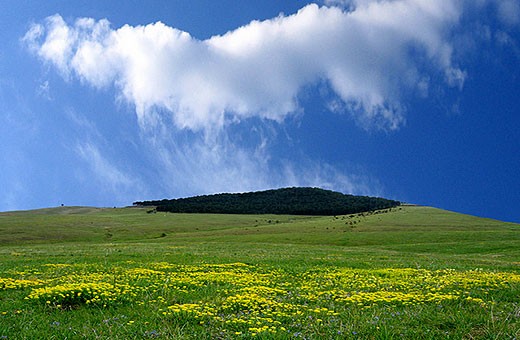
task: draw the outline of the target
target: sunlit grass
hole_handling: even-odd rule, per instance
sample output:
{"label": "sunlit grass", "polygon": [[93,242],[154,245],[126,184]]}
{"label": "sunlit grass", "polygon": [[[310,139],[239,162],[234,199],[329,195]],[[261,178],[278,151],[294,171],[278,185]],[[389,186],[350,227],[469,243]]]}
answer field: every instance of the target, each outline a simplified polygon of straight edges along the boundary
{"label": "sunlit grass", "polygon": [[[390,334],[398,335],[395,330],[404,331],[401,319],[398,323],[380,320],[382,314],[392,310],[397,317],[414,311],[443,309],[443,313],[476,313],[484,318],[493,313],[508,311],[515,312],[520,294],[520,275],[512,272],[493,272],[481,270],[433,270],[406,268],[357,269],[333,266],[308,268],[300,271],[288,271],[272,266],[235,263],[184,265],[162,262],[141,263],[126,261],[115,265],[46,263],[29,271],[10,270],[1,277],[3,296],[18,297],[16,311],[2,310],[3,320],[12,319],[23,313],[41,313],[44,319],[50,314],[63,318],[82,309],[92,309],[110,314],[129,307],[141,312],[138,319],[132,316],[121,330],[122,334],[139,325],[166,324],[182,328],[184,334],[204,334],[229,338],[265,336],[305,338],[321,335],[367,336],[384,324]],[[520,321],[516,314],[502,334],[515,336]],[[356,325],[368,315],[375,315],[378,327]],[[449,334],[461,335],[458,324],[444,334],[438,329],[429,330],[440,337]],[[406,330],[418,334],[422,331],[421,324],[414,330],[408,319]],[[148,329],[149,334],[166,335],[165,329]],[[58,330],[61,320],[47,330]],[[358,320],[351,320],[353,313],[358,315]]]}
{"label": "sunlit grass", "polygon": [[[131,219],[127,214],[141,214],[134,222],[128,222],[126,235],[119,229],[110,240],[93,238],[80,242],[70,239],[66,242],[7,244],[0,247],[0,333],[1,339],[72,338],[108,339],[178,338],[201,339],[229,338],[318,339],[326,338],[381,339],[402,338],[511,339],[520,337],[520,282],[518,225],[476,219],[426,208],[405,208],[392,213],[367,216],[308,217],[242,216],[229,226],[230,216],[216,216],[214,221],[204,221],[211,216],[166,215],[157,227],[158,217],[139,210],[104,211],[101,217],[91,210],[82,215],[85,225],[103,233],[105,220],[113,227]],[[429,216],[423,227],[419,226],[421,210]],[[139,235],[156,235],[163,230],[168,236],[139,238]],[[13,221],[13,225],[21,225],[35,217],[29,214],[26,220]],[[59,221],[51,213],[44,225]],[[0,224],[8,229],[8,220],[4,218]],[[433,227],[435,218],[439,221],[438,231]],[[493,233],[495,240],[488,240],[489,233]],[[149,229],[143,224],[148,217]],[[139,231],[131,231],[132,223]],[[67,227],[58,224],[56,230]]]}

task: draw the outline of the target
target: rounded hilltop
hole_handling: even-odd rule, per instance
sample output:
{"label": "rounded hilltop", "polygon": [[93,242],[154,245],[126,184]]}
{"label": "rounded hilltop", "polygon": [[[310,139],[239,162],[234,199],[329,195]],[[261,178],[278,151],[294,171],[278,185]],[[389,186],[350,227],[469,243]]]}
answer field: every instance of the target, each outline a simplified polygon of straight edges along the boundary
{"label": "rounded hilltop", "polygon": [[153,206],[159,211],[182,213],[215,213],[248,214],[282,214],[305,215],[340,215],[364,212],[395,207],[401,205],[399,201],[376,197],[350,195],[320,188],[302,187],[291,187],[261,191],[240,193],[224,193],[196,196],[186,198],[155,200],[150,201],[134,202],[136,206]]}

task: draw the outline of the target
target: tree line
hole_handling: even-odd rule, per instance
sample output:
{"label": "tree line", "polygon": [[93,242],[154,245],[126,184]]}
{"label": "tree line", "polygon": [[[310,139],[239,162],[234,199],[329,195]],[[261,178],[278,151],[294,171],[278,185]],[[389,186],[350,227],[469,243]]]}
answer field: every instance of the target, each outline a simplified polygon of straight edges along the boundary
{"label": "tree line", "polygon": [[242,193],[225,193],[190,197],[186,198],[157,200],[134,202],[135,206],[153,206],[158,211],[178,213],[208,213],[243,214],[278,214],[301,215],[339,215],[352,214],[396,207],[400,205],[399,201],[392,200],[376,197],[350,195],[318,188],[292,187],[262,191]]}

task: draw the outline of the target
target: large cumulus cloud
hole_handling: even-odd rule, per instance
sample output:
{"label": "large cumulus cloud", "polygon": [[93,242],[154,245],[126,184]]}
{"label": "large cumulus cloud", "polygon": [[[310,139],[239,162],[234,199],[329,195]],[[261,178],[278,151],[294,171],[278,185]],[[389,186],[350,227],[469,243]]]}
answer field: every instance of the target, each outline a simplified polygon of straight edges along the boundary
{"label": "large cumulus cloud", "polygon": [[143,26],[127,26],[112,28],[107,20],[82,18],[68,24],[59,14],[48,18],[43,23],[32,26],[24,39],[39,57],[57,67],[65,77],[76,77],[96,87],[116,86],[122,97],[134,105],[142,126],[155,123],[158,111],[170,113],[178,129],[207,130],[222,129],[228,123],[255,116],[280,122],[288,115],[300,111],[298,96],[303,87],[325,81],[344,105],[357,115],[358,119],[390,129],[397,128],[403,121],[401,98],[403,92],[428,89],[428,72],[439,72],[450,86],[461,86],[465,75],[453,62],[447,27],[457,22],[461,9],[454,1],[445,0],[432,2],[412,0],[383,2],[361,2],[356,9],[347,11],[339,7],[319,7],[312,3],[294,14],[263,21],[255,21],[227,33],[204,40],[199,40],[182,31],[159,22]]}

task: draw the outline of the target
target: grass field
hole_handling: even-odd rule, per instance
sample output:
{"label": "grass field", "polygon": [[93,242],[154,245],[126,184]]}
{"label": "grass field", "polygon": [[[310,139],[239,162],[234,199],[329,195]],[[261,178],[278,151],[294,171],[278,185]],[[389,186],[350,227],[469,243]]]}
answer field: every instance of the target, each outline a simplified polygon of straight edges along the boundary
{"label": "grass field", "polygon": [[520,335],[520,225],[473,217],[427,207],[405,206],[374,214],[327,217],[263,215],[218,215],[151,213],[142,208],[102,209],[78,207],[64,207],[31,211],[0,213],[0,339],[205,339],[249,338],[298,339],[345,338],[366,339],[518,339]]}

